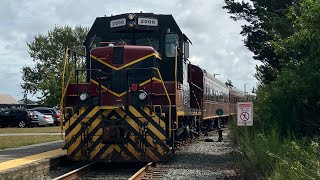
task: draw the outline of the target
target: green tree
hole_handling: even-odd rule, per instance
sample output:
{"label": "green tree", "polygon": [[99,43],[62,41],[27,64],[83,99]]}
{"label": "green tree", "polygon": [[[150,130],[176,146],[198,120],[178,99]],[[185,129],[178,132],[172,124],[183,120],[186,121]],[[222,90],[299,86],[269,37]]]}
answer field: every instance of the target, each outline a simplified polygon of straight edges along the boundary
{"label": "green tree", "polygon": [[275,41],[271,44],[274,46],[276,53],[288,62],[284,67],[283,73],[279,75],[278,79],[273,85],[275,90],[284,92],[282,99],[287,102],[286,104],[288,109],[291,109],[292,118],[283,120],[293,123],[291,127],[302,129],[302,132],[312,135],[314,133],[319,133],[320,121],[320,90],[319,92],[320,77],[320,1],[316,0],[304,0],[296,7],[291,7],[288,17],[293,21],[293,34],[290,36],[280,41]]}
{"label": "green tree", "polygon": [[286,16],[290,8],[301,0],[250,0],[249,2],[230,0],[225,0],[225,5],[223,8],[228,10],[228,13],[233,14],[231,18],[235,20],[244,20],[248,23],[242,26],[241,34],[246,37],[244,43],[247,48],[254,53],[254,59],[262,62],[262,65],[256,67],[257,71],[255,75],[261,84],[268,84],[276,78],[277,73],[281,70],[282,66],[281,58],[275,53],[274,48],[271,44],[271,41],[279,39],[285,38],[292,34],[292,21]]}
{"label": "green tree", "polygon": [[76,26],[75,28],[68,26],[57,26],[53,29],[48,31],[49,32],[45,35],[40,34],[35,36],[33,41],[27,43],[29,53],[35,63],[35,66],[24,66],[22,70],[23,75],[22,78],[24,82],[20,85],[26,91],[34,94],[38,92],[42,94],[38,97],[42,104],[50,106],[58,105],[60,100],[61,94],[61,76],[63,65],[63,58],[66,48],[68,47],[84,54],[84,46],[82,45],[88,32],[88,28],[79,26]]}
{"label": "green tree", "polygon": [[242,129],[237,127],[234,134],[239,138],[239,144],[248,163],[250,168],[257,169],[255,172],[261,172],[265,179],[320,179],[320,174],[318,173],[319,165],[319,146],[317,137],[315,142],[310,138],[306,138],[306,136],[311,136],[319,137],[320,131],[320,92],[319,88],[320,80],[320,0],[301,0],[294,3],[286,8],[285,18],[291,23],[290,29],[290,33],[285,36],[276,35],[274,38],[267,41],[281,64],[273,80],[266,84],[259,86],[257,93],[257,98],[254,103],[255,117],[255,123],[254,127]]}

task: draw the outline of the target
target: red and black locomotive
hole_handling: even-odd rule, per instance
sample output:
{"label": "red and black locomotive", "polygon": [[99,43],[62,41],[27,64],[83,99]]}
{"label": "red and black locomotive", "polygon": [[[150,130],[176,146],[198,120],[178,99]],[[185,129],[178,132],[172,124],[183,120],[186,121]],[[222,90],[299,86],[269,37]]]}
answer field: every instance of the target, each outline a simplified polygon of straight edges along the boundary
{"label": "red and black locomotive", "polygon": [[[65,71],[63,75],[63,96],[61,102],[61,109],[64,113],[65,148],[70,159],[79,160],[124,162],[122,161],[162,161],[168,153],[174,151],[176,143],[187,138],[199,135],[202,131],[210,129],[215,119],[223,117],[227,118],[235,113],[235,103],[242,94],[237,91],[232,91],[221,82],[201,68],[189,62],[189,46],[191,42],[186,35],[182,33],[172,15],[165,15],[149,13],[130,13],[107,17],[97,17],[84,42],[86,48],[85,63],[77,64],[79,57],[77,53],[68,49],[65,58]],[[74,59],[73,63],[67,63],[68,56]]]}

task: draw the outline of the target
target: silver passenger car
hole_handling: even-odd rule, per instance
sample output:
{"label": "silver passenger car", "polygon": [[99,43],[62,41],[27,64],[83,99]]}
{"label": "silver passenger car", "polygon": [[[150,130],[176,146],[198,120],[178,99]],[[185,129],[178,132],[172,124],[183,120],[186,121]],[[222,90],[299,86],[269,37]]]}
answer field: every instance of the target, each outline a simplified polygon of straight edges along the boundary
{"label": "silver passenger car", "polygon": [[34,111],[38,117],[38,125],[42,126],[45,125],[54,125],[54,120],[52,116],[50,115],[46,115],[41,113],[37,111]]}

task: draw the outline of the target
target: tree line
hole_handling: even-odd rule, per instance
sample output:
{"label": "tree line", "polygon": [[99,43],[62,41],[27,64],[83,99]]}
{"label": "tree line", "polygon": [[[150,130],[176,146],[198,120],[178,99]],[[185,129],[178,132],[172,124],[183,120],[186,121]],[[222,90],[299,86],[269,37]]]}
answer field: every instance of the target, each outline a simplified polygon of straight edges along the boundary
{"label": "tree line", "polygon": [[320,118],[320,6],[320,0],[249,0],[245,1],[225,0],[224,7],[235,21],[245,21],[241,33],[244,37],[244,45],[254,53],[254,60],[261,61],[261,65],[256,67],[255,77],[259,80],[260,84],[257,90],[257,95],[254,105],[254,126],[249,128],[241,128],[233,127],[234,136],[240,147],[244,158],[244,166],[248,170],[253,172],[255,179],[276,179],[320,179],[319,171],[320,167],[320,146],[319,142]]}
{"label": "tree line", "polygon": [[310,135],[314,133],[319,133],[320,121],[320,93],[319,89],[320,81],[320,33],[320,1],[314,0],[255,0],[245,1],[225,0],[225,4],[224,8],[228,10],[228,13],[232,14],[231,18],[237,21],[242,20],[248,22],[242,28],[241,34],[245,37],[244,44],[248,49],[254,53],[254,59],[263,63],[256,67],[256,77],[260,83],[257,93],[256,112],[259,118],[263,122],[268,122],[266,126],[271,123],[279,124],[280,131],[284,134],[289,133],[288,130]]}

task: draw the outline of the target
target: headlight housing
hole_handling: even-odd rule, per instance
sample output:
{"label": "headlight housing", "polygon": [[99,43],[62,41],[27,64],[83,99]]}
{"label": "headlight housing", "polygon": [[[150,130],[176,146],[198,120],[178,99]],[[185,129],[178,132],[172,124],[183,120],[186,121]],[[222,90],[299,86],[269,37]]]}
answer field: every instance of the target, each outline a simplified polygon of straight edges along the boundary
{"label": "headlight housing", "polygon": [[129,14],[128,17],[129,20],[133,20],[135,17],[135,15],[133,14]]}
{"label": "headlight housing", "polygon": [[130,28],[135,28],[136,25],[134,21],[129,21],[131,22],[128,22],[127,26],[130,30]]}
{"label": "headlight housing", "polygon": [[138,98],[138,99],[142,101],[146,99],[148,95],[145,91],[139,91]]}
{"label": "headlight housing", "polygon": [[80,99],[81,101],[85,101],[89,96],[88,93],[83,93],[81,94],[80,95]]}

